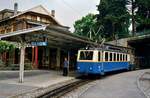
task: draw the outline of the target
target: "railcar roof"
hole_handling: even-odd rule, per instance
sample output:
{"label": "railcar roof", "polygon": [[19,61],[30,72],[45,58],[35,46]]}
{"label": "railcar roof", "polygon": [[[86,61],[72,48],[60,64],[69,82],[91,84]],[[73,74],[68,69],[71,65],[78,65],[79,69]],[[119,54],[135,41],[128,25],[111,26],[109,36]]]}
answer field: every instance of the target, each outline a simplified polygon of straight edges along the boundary
{"label": "railcar roof", "polygon": [[93,50],[95,49],[82,49],[78,51],[96,51],[94,50],[101,51],[106,51],[111,52],[124,53],[129,53],[127,51],[123,51],[111,50],[107,50],[97,49]]}

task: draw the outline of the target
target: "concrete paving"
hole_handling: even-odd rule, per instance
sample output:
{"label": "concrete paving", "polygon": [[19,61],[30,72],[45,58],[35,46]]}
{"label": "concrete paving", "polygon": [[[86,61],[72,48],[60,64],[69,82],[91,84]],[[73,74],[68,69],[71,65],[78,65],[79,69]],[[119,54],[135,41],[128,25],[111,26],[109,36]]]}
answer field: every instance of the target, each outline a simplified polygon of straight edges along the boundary
{"label": "concrete paving", "polygon": [[150,70],[149,72],[145,72],[144,74],[140,76],[137,83],[138,83],[138,86],[140,90],[144,93],[147,98],[150,98]]}
{"label": "concrete paving", "polygon": [[150,71],[150,69],[146,69],[148,70],[140,70],[136,71],[126,72],[119,74],[118,74],[111,76],[106,76],[106,78],[102,79],[99,80],[97,84],[93,86],[83,93],[79,98],[145,98],[144,94],[143,94],[137,86],[137,78],[142,74],[147,71]]}
{"label": "concrete paving", "polygon": [[23,83],[19,83],[18,74],[19,74],[18,71],[0,71],[0,98],[5,98],[20,94],[28,92],[41,88],[45,88],[55,84],[71,80],[72,79],[74,79],[74,77],[68,77],[70,76],[66,77],[62,76],[62,72],[60,71],[45,71],[41,70],[43,71],[37,70],[32,70],[30,71],[26,71],[25,74],[24,81]]}

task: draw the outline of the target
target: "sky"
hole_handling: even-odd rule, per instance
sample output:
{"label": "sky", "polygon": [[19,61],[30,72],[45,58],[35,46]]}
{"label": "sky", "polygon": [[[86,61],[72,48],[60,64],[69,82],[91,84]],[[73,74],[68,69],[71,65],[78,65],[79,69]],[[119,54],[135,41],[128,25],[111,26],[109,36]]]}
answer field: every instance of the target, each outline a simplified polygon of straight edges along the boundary
{"label": "sky", "polygon": [[63,25],[71,27],[70,31],[71,30],[72,31],[74,30],[73,25],[76,20],[81,19],[81,18],[89,13],[98,13],[97,10],[96,4],[97,5],[98,5],[100,0],[0,0],[0,10],[8,8],[6,9],[13,9],[14,7],[14,3],[17,2],[18,4],[18,8],[21,12],[22,11],[29,9],[38,5],[41,5],[47,9],[48,11],[55,10],[55,16],[58,21]]}

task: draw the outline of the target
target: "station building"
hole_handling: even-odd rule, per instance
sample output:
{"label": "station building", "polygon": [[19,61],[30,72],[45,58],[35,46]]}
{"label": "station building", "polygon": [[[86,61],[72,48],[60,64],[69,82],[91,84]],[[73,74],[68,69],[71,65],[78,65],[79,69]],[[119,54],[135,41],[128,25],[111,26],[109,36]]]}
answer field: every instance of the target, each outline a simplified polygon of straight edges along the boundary
{"label": "station building", "polygon": [[[55,11],[53,10],[50,12],[40,5],[22,12],[18,10],[17,4],[15,2],[14,9],[15,10],[5,9],[1,11],[0,12],[0,28],[1,40],[6,40],[12,42],[16,42],[14,43],[19,47],[12,52],[10,53],[3,53],[1,58],[5,63],[8,62],[12,64],[17,64],[19,65],[20,56],[19,43],[25,42],[24,43],[26,44],[25,53],[25,65],[30,64],[33,68],[34,69],[61,69],[63,66],[63,62],[65,57],[67,57],[69,61],[70,69],[74,69],[75,67],[76,62],[77,50],[81,48],[86,47],[87,44],[94,44],[93,42],[86,38],[81,37],[74,34],[69,31],[69,27],[63,25],[58,22],[55,17]],[[44,45],[41,44],[46,44]]]}

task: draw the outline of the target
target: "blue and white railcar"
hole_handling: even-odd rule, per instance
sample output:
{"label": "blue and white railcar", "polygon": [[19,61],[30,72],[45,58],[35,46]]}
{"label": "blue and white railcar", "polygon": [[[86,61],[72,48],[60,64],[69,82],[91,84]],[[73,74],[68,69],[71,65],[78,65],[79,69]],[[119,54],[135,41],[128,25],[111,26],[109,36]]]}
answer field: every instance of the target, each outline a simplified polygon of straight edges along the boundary
{"label": "blue and white railcar", "polygon": [[128,53],[122,52],[113,51],[92,50],[80,50],[78,51],[77,64],[77,71],[78,73],[95,74],[100,74],[102,75],[107,72],[119,70],[125,69],[129,69],[130,65],[130,55]]}

